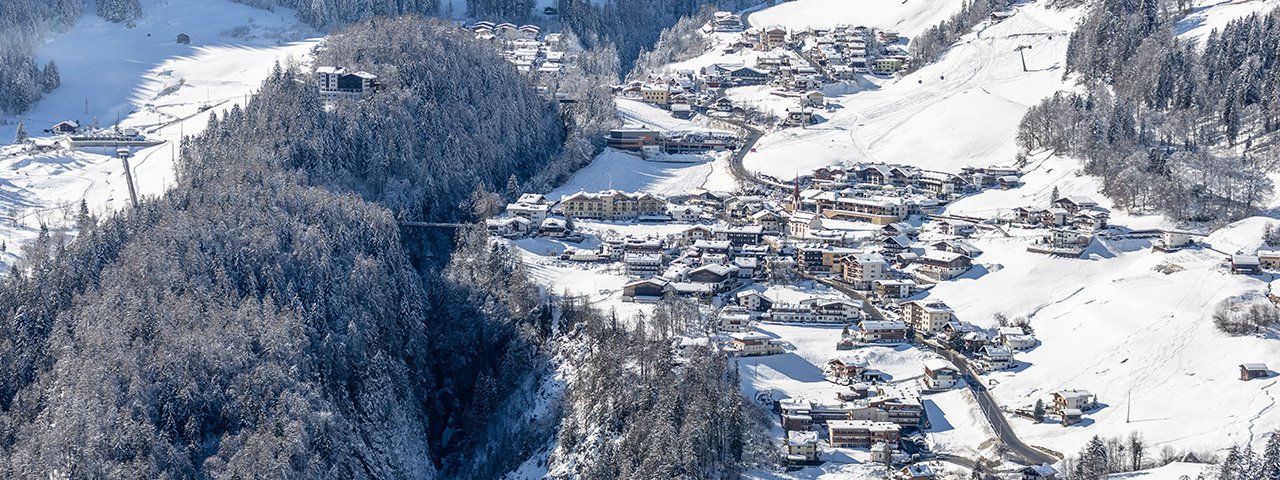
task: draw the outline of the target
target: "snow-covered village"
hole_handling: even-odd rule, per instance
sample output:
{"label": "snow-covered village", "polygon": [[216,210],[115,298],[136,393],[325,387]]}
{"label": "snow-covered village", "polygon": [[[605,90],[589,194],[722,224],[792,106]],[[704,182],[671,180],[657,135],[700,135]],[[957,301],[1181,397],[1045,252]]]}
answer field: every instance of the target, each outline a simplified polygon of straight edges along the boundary
{"label": "snow-covered village", "polygon": [[0,189],[0,478],[42,478],[947,479],[1280,480],[1280,294],[1274,293],[1280,257],[1280,0],[635,0],[433,0],[420,2],[263,0],[12,2],[0,8],[0,143]]}

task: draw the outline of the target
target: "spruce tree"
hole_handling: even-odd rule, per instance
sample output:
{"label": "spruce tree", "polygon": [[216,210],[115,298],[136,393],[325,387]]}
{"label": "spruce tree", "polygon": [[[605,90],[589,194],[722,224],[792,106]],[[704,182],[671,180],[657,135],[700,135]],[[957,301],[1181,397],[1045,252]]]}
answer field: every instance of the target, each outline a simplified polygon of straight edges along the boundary
{"label": "spruce tree", "polygon": [[1268,480],[1273,480],[1280,479],[1280,431],[1272,433],[1267,443],[1263,454],[1261,470],[1262,478]]}
{"label": "spruce tree", "polygon": [[50,60],[45,66],[42,73],[42,85],[44,93],[48,93],[59,87],[61,83],[59,70],[54,61]]}
{"label": "spruce tree", "polygon": [[21,144],[26,143],[28,139],[28,135],[25,126],[23,122],[19,122],[16,128],[14,143],[17,144]]}

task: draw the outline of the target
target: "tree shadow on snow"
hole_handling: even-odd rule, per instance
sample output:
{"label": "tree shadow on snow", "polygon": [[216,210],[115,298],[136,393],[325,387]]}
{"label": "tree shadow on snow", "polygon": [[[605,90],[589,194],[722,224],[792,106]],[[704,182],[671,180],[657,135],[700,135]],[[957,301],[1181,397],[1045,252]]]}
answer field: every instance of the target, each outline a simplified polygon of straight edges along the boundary
{"label": "tree shadow on snow", "polygon": [[945,413],[941,409],[933,400],[923,398],[921,402],[927,416],[930,426],[926,431],[932,433],[944,432],[954,430],[954,426],[947,421]]}
{"label": "tree shadow on snow", "polygon": [[809,383],[827,382],[822,370],[796,353],[788,352],[781,354],[759,357],[745,357],[738,360],[744,372],[753,372],[761,366],[772,369],[795,381]]}

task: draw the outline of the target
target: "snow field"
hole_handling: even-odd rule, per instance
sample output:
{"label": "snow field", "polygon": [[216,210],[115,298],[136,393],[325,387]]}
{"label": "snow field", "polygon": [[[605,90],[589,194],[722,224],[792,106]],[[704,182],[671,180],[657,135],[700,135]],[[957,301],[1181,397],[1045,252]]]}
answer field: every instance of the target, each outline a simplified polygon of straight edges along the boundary
{"label": "snow field", "polygon": [[[915,165],[928,169],[953,171],[965,166],[982,166],[1011,163],[1017,150],[1013,132],[1028,107],[1064,87],[1060,71],[1068,39],[1067,32],[1073,27],[1080,10],[1053,10],[1036,1],[1022,6],[1010,19],[991,25],[980,26],[978,31],[965,36],[942,60],[898,80],[877,80],[875,87],[827,99],[841,107],[826,113],[828,121],[800,129],[788,129],[765,136],[758,145],[758,152],[745,156],[745,167],[784,179],[824,166],[874,161]],[[1025,51],[1028,71],[1023,72],[1017,47],[1025,45],[1032,47]],[[803,0],[786,5],[807,3]]]}
{"label": "snow field", "polygon": [[[162,194],[172,180],[174,158],[181,135],[197,134],[207,125],[208,115],[244,102],[276,63],[303,62],[318,40],[292,42],[317,33],[295,21],[291,10],[266,11],[223,0],[199,3],[144,1],[145,15],[133,29],[99,19],[90,8],[71,31],[55,37],[38,50],[38,61],[54,60],[58,64],[63,84],[23,115],[3,117],[9,124],[0,126],[0,138],[11,139],[18,120],[24,122],[32,138],[46,135],[41,131],[62,120],[76,119],[89,126],[95,119],[103,127],[118,123],[167,143],[133,151],[130,165],[140,197]],[[107,214],[126,205],[129,200],[122,165],[109,148],[22,154],[16,146],[0,147],[0,235],[10,251],[0,254],[0,270],[15,261],[17,247],[35,237],[42,223],[57,229],[72,222],[82,199],[94,213]],[[189,45],[176,44],[176,33],[187,33],[193,42]]]}

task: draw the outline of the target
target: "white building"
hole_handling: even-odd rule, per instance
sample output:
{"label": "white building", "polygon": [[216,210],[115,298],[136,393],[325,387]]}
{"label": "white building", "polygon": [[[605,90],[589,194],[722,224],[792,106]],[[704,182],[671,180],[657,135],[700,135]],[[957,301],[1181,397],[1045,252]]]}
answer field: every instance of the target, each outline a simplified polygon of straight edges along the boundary
{"label": "white building", "polygon": [[360,95],[372,91],[376,85],[377,76],[364,71],[348,72],[343,66],[323,66],[316,69],[316,85],[319,92],[325,96]]}
{"label": "white building", "polygon": [[980,359],[980,363],[989,371],[1005,370],[1014,367],[1016,363],[1011,352],[1006,348],[990,345],[983,347]]}

